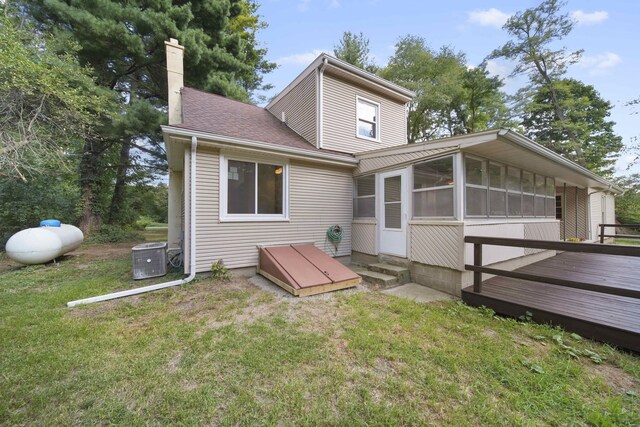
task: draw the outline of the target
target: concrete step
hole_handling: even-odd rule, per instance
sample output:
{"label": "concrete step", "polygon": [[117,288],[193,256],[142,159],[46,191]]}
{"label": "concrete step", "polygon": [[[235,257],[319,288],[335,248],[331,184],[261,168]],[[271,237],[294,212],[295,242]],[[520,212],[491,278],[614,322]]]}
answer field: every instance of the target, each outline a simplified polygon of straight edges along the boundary
{"label": "concrete step", "polygon": [[381,273],[392,276],[397,277],[397,284],[404,284],[410,282],[410,272],[408,268],[400,266],[384,263],[378,263],[374,264],[370,264],[367,268],[371,271]]}
{"label": "concrete step", "polygon": [[397,277],[390,275],[378,272],[366,270],[364,269],[360,271],[356,271],[366,282],[377,285],[381,287],[388,287],[395,286],[399,283]]}

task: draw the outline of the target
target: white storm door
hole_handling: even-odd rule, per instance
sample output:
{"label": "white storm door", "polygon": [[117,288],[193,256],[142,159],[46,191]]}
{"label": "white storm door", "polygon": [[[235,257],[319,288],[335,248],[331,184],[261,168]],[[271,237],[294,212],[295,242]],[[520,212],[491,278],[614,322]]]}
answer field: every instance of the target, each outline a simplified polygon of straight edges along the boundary
{"label": "white storm door", "polygon": [[378,188],[380,189],[380,197],[378,197],[378,209],[380,221],[378,222],[379,234],[379,252],[386,254],[403,257],[407,257],[407,174],[406,170],[389,172],[379,174]]}

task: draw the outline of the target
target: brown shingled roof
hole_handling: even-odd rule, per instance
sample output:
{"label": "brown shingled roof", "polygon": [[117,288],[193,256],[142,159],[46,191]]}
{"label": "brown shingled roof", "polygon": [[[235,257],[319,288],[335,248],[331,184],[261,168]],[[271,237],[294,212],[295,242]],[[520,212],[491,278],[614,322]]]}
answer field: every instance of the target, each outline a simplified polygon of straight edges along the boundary
{"label": "brown shingled roof", "polygon": [[185,87],[181,89],[182,99],[183,123],[174,126],[180,128],[198,131],[223,136],[259,142],[267,144],[341,155],[352,157],[350,155],[329,150],[318,149],[265,109],[221,96]]}

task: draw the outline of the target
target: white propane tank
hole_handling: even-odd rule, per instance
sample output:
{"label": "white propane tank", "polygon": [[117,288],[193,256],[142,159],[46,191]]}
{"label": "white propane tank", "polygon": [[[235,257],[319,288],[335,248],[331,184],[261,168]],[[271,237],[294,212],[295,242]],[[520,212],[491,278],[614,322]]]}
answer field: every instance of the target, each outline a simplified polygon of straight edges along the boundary
{"label": "white propane tank", "polygon": [[84,236],[81,230],[74,226],[66,224],[62,224],[58,227],[42,227],[26,229],[15,234],[7,241],[5,249],[8,257],[17,262],[24,264],[39,264],[48,262],[62,255],[79,247],[83,240]]}

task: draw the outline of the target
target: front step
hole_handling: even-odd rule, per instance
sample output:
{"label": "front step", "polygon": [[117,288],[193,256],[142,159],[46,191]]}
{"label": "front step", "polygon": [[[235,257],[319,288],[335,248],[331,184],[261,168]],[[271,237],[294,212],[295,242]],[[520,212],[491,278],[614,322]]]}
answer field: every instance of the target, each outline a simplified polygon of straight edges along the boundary
{"label": "front step", "polygon": [[410,272],[408,268],[400,266],[384,263],[377,263],[375,264],[371,264],[367,267],[370,271],[380,273],[391,276],[395,277],[397,280],[397,284],[404,284],[410,282]]}
{"label": "front step", "polygon": [[377,285],[381,287],[390,287],[398,285],[398,281],[397,277],[390,275],[378,272],[366,270],[356,270],[357,274],[361,276],[366,282]]}

